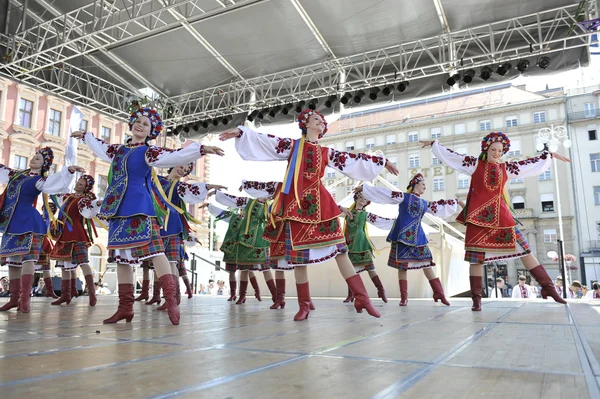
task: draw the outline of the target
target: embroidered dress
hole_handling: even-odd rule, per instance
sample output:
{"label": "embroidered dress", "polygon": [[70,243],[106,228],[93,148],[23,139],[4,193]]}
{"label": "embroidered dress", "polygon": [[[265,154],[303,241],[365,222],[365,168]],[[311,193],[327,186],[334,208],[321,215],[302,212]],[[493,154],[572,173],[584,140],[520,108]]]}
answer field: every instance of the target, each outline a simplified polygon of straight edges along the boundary
{"label": "embroidered dress", "polygon": [[66,192],[74,177],[67,167],[63,168],[61,172],[53,174],[46,178],[36,174],[32,174],[28,171],[14,170],[0,164],[0,183],[8,184],[0,199],[0,233],[2,233],[2,240],[0,246],[0,255],[3,265],[20,266],[27,261],[38,261],[42,249],[43,239],[47,232],[47,224],[34,205],[37,198],[42,192],[48,194],[55,194]]}
{"label": "embroidered dress", "polygon": [[523,235],[520,231],[508,205],[503,197],[505,186],[510,179],[536,176],[546,171],[551,165],[551,154],[544,151],[541,155],[519,161],[496,164],[485,161],[481,161],[474,157],[459,154],[443,146],[436,140],[432,146],[432,152],[443,163],[464,174],[471,176],[471,182],[465,208],[456,219],[459,223],[466,225],[465,250],[466,248],[465,260],[471,263],[488,262],[522,257],[531,253],[529,246]]}
{"label": "embroidered dress", "polygon": [[426,212],[444,219],[456,213],[458,206],[458,200],[454,199],[434,201],[429,202],[414,194],[398,192],[383,188],[363,185],[363,197],[370,201],[383,204],[398,204],[398,216],[386,240],[391,243],[391,248],[388,261],[388,266],[402,270],[412,270],[435,266],[431,253],[427,245],[428,241],[422,227],[421,222]]}
{"label": "embroidered dress", "polygon": [[147,146],[143,143],[120,145],[110,145],[95,137],[90,133],[85,133],[82,138],[96,156],[111,163],[110,172],[112,177],[103,200],[98,217],[109,220],[109,233],[108,240],[109,258],[116,263],[140,264],[142,260],[165,253],[151,191],[151,167],[173,167],[191,162],[204,155],[203,145],[194,143],[182,149],[174,150],[151,146]]}
{"label": "embroidered dress", "polygon": [[[271,262],[277,262],[278,269],[287,269],[297,266],[321,263],[347,251],[339,219],[341,213],[336,203],[321,182],[327,166],[357,180],[373,180],[384,168],[385,158],[362,154],[353,154],[334,150],[309,141],[305,141],[298,156],[301,161],[296,172],[298,177],[295,185],[285,194],[286,189],[280,184],[274,188],[274,201],[269,222],[265,230],[265,239],[271,242],[270,253]],[[293,146],[300,146],[301,140],[296,140],[258,133],[240,125],[242,133],[236,140],[236,149],[243,159],[255,161],[287,161],[290,168]]]}
{"label": "embroidered dress", "polygon": [[393,227],[395,219],[384,218],[366,211],[353,209],[352,212],[353,218],[345,217],[345,227],[344,234],[348,248],[349,257],[357,273],[365,271],[371,271],[375,269],[373,252],[375,248],[368,235],[367,228],[367,222],[376,227],[387,231]]}
{"label": "embroidered dress", "polygon": [[226,271],[230,272],[234,272],[238,269],[237,262],[237,243],[236,241],[239,234],[239,230],[242,225],[242,217],[238,214],[237,209],[230,211],[223,209],[209,203],[208,207],[208,211],[218,220],[224,221],[229,223],[229,225],[222,243],[220,250],[224,253],[223,261],[226,265]]}

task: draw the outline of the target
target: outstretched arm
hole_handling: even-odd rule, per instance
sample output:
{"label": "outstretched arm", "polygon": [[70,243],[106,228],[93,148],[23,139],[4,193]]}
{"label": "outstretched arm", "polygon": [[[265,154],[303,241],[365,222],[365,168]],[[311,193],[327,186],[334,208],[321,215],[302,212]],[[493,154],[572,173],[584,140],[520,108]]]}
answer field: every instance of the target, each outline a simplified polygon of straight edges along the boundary
{"label": "outstretched arm", "polygon": [[70,135],[74,138],[80,139],[86,144],[95,155],[105,161],[110,163],[116,154],[118,150],[121,145],[116,144],[112,145],[107,143],[103,140],[95,137],[92,132],[79,132],[75,132]]}
{"label": "outstretched arm", "polygon": [[223,133],[219,137],[222,142],[230,139],[235,138],[235,147],[242,159],[253,161],[282,161],[288,159],[292,151],[294,140],[289,138],[283,138],[268,134],[264,134],[256,132],[244,126],[239,126],[236,129]]}
{"label": "outstretched arm", "polygon": [[165,168],[174,167],[192,162],[205,155],[210,154],[223,155],[223,150],[217,147],[205,146],[193,141],[191,145],[178,149],[170,149],[154,146],[149,147],[145,153],[146,163],[150,166],[161,168]]}
{"label": "outstretched arm", "polygon": [[546,151],[544,151],[541,155],[523,160],[511,162],[506,162],[506,168],[509,178],[521,178],[540,175],[546,171],[550,167],[553,157],[565,161],[570,162],[570,160],[558,154],[552,154]]}
{"label": "outstretched arm", "polygon": [[367,222],[380,229],[384,230],[388,230],[392,229],[396,219],[392,218],[386,218],[376,215],[377,214],[368,213],[367,216]]}
{"label": "outstretched arm", "polygon": [[83,168],[74,165],[67,167],[63,167],[60,172],[52,174],[46,178],[41,179],[36,182],[36,187],[38,190],[51,195],[55,194],[66,193],[69,191],[69,187],[73,181],[75,176],[75,172],[86,172]]}
{"label": "outstretched arm", "polygon": [[464,206],[463,202],[456,199],[449,199],[447,200],[441,200],[428,202],[428,207],[427,212],[443,219],[446,219],[455,214],[458,210],[459,205]]}
{"label": "outstretched arm", "polygon": [[220,204],[232,208],[236,208],[241,209],[245,207],[248,201],[248,197],[239,197],[224,193],[220,191],[217,191],[215,197],[216,201]]}
{"label": "outstretched arm", "polygon": [[102,202],[98,200],[94,200],[88,197],[84,197],[79,200],[78,204],[78,209],[81,215],[82,216],[87,219],[91,219],[95,217],[99,213]]}
{"label": "outstretched arm", "polygon": [[436,158],[445,164],[462,173],[471,176],[475,171],[478,162],[477,158],[457,153],[445,147],[436,140],[434,141],[419,141],[423,144],[423,148],[430,146],[432,147],[432,151]]}
{"label": "outstretched arm", "polygon": [[364,198],[368,200],[376,203],[385,204],[399,204],[403,202],[404,198],[404,193],[396,191],[391,190],[386,188],[376,187],[366,184],[362,186],[362,190]]}
{"label": "outstretched arm", "polygon": [[209,213],[214,217],[222,221],[228,222],[232,215],[231,211],[225,210],[227,209],[222,209],[213,204],[207,203],[200,206],[199,209],[208,208]]}
{"label": "outstretched arm", "polygon": [[338,151],[332,148],[328,148],[328,166],[355,180],[370,181],[376,178],[385,167],[388,170],[397,176],[398,172],[394,165],[390,163],[383,157],[373,156],[361,153],[357,154]]}
{"label": "outstretched arm", "polygon": [[8,183],[15,172],[13,169],[9,168],[4,165],[0,164],[0,184],[8,184]]}
{"label": "outstretched arm", "polygon": [[240,191],[245,191],[249,195],[254,198],[264,198],[273,196],[280,182],[266,182],[252,181],[242,180],[242,186],[240,187]]}

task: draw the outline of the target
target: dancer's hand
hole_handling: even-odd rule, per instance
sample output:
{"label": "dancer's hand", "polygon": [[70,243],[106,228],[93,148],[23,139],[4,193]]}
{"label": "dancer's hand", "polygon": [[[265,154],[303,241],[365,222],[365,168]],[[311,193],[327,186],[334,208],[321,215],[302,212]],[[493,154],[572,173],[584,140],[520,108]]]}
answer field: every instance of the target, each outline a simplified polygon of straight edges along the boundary
{"label": "dancer's hand", "polygon": [[84,131],[77,131],[72,133],[70,137],[78,139],[81,139],[85,133]]}
{"label": "dancer's hand", "polygon": [[210,184],[208,184],[207,187],[207,189],[211,190],[223,190],[221,189],[227,190],[227,187],[222,185]]}
{"label": "dancer's hand", "polygon": [[208,199],[216,194],[216,190],[210,190],[207,194],[206,200],[207,199]]}
{"label": "dancer's hand", "polygon": [[399,174],[399,170],[398,169],[393,163],[388,160],[387,162],[386,160],[385,169],[389,172],[396,176]]}
{"label": "dancer's hand", "polygon": [[102,200],[97,200],[96,203],[97,206],[101,206],[103,202]]}
{"label": "dancer's hand", "polygon": [[224,132],[219,135],[219,140],[224,141],[228,140],[232,138],[239,138],[243,132],[238,128]]}
{"label": "dancer's hand", "polygon": [[462,209],[463,208],[466,206],[466,205],[464,201],[460,200],[458,200],[459,207],[460,205]]}
{"label": "dancer's hand", "polygon": [[263,204],[267,202],[269,198],[267,197],[262,197],[264,198],[259,198],[258,197],[257,202],[262,203],[263,203]]}
{"label": "dancer's hand", "polygon": [[421,140],[418,142],[422,144],[422,148],[425,148],[431,146],[433,143],[433,141],[427,140]]}
{"label": "dancer's hand", "polygon": [[349,209],[345,207],[339,206],[339,208],[343,215],[344,215],[350,219],[351,221],[353,218],[352,212]]}
{"label": "dancer's hand", "polygon": [[570,163],[571,161],[570,159],[557,153],[552,153],[553,158],[554,158],[561,161]]}
{"label": "dancer's hand", "polygon": [[70,173],[80,172],[83,173],[85,172],[85,169],[82,167],[75,165],[71,165],[73,166],[69,166],[68,169]]}
{"label": "dancer's hand", "polygon": [[204,146],[205,155],[206,154],[212,154],[220,156],[222,156],[225,154],[223,149],[220,148],[215,146]]}

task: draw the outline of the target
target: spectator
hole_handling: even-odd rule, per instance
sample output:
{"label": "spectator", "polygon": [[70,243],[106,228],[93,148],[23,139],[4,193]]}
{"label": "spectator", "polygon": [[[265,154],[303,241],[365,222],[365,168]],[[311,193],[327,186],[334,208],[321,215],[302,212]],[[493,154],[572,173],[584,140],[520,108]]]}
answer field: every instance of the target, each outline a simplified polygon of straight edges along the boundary
{"label": "spectator", "polygon": [[563,297],[563,281],[561,276],[558,276],[555,281],[555,288],[557,292],[560,297]]}
{"label": "spectator", "polygon": [[45,283],[43,278],[39,278],[38,280],[38,284],[33,288],[33,296],[40,297],[45,295],[46,288],[45,290]]}
{"label": "spectator", "polygon": [[513,287],[508,281],[505,284],[505,289],[506,297],[512,297]]}
{"label": "spectator", "polygon": [[520,274],[518,281],[518,285],[513,289],[511,297],[514,299],[523,299],[536,298],[534,293],[530,286],[526,284],[526,276]]}
{"label": "spectator", "polygon": [[216,295],[217,293],[217,288],[213,279],[210,279],[209,282],[207,289],[207,294],[210,295]]}
{"label": "spectator", "polygon": [[225,295],[229,295],[229,288],[228,290],[225,286],[225,282],[222,280],[218,280],[217,283],[217,291],[216,295],[221,296]]}
{"label": "spectator", "polygon": [[206,289],[204,285],[203,284],[199,284],[198,294],[205,295],[206,293]]}
{"label": "spectator", "polygon": [[9,295],[9,281],[6,277],[2,277],[0,280],[0,297],[8,297]]}
{"label": "spectator", "polygon": [[505,282],[504,281],[500,276],[496,280],[496,286],[495,288],[490,290],[488,297],[493,298],[502,298],[502,290],[504,286]]}
{"label": "spectator", "polygon": [[596,282],[594,282],[591,287],[591,290],[588,291],[585,297],[585,299],[600,299],[600,283]]}
{"label": "spectator", "polygon": [[534,279],[531,279],[530,286],[533,293],[535,295],[534,298],[538,298],[541,296],[540,293],[537,283]]}
{"label": "spectator", "polygon": [[582,286],[580,282],[576,280],[574,280],[571,284],[568,291],[567,296],[568,298],[575,299],[581,298],[583,293],[582,292]]}

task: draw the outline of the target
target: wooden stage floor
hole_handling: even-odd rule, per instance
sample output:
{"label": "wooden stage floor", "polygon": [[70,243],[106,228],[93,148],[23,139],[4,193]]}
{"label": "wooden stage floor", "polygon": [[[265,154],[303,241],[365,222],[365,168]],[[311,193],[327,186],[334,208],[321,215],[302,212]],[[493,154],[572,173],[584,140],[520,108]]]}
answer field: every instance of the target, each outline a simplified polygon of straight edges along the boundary
{"label": "wooden stage floor", "polygon": [[400,308],[396,300],[374,302],[383,315],[379,320],[357,312],[339,299],[315,299],[316,309],[305,322],[293,322],[297,306],[295,298],[288,298],[288,308],[276,311],[268,309],[271,301],[266,298],[260,303],[249,297],[245,305],[234,305],[221,298],[198,296],[190,300],[183,298],[181,326],[171,326],[166,314],[142,303],[135,303],[136,316],[131,324],[101,325],[102,320],[115,312],[117,297],[100,297],[96,308],[87,307],[87,297],[76,298],[70,306],[52,307],[49,300],[33,299],[31,314],[25,315],[12,311],[0,314],[0,398],[171,398],[445,398],[600,398],[600,305],[570,302],[568,306],[540,300],[525,303],[508,300],[484,301],[483,312],[470,312],[470,299],[451,299],[452,307],[446,307],[429,300],[409,300],[409,307]]}

